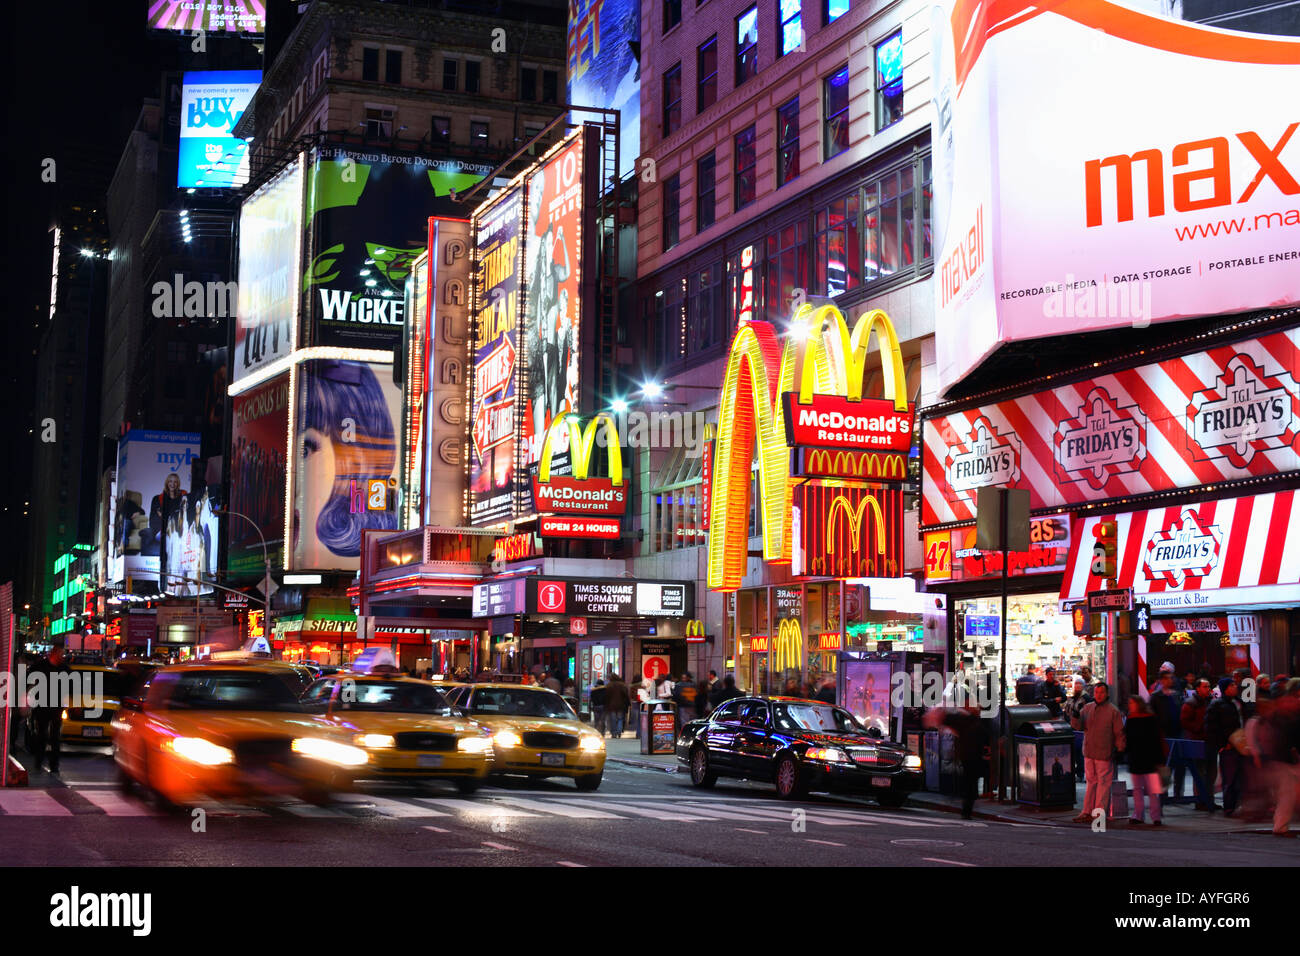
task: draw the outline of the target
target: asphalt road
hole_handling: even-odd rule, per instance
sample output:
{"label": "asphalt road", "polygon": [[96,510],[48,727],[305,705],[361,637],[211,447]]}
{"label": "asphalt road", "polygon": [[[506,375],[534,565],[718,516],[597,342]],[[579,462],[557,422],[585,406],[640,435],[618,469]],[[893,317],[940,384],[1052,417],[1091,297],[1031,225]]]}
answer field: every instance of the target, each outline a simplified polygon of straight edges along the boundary
{"label": "asphalt road", "polygon": [[694,790],[685,775],[608,763],[600,791],[580,795],[570,781],[507,780],[464,798],[449,785],[369,785],[325,808],[290,800],[262,805],[208,804],[201,816],[159,812],[142,795],[118,793],[107,749],[89,748],[64,755],[61,778],[39,775],[29,788],[0,791],[0,864],[36,866],[164,865],[547,866],[871,865],[952,868],[991,865],[1055,866],[1079,863],[1138,867],[1193,859],[1221,865],[1293,866],[1300,861],[1300,843],[1253,834],[1193,834],[1153,831],[1094,833],[1087,827],[964,821],[954,814],[927,808],[883,809],[863,799],[816,797],[793,803],[781,801],[768,785],[722,781],[711,791]]}

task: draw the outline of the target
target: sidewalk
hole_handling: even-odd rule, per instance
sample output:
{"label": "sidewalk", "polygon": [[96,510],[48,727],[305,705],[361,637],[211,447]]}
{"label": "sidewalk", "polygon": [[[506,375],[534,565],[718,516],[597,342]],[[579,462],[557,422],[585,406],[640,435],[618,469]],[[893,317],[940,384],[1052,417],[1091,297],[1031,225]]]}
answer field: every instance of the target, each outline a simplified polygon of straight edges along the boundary
{"label": "sidewalk", "polygon": [[640,750],[640,742],[633,733],[625,732],[621,738],[606,738],[606,759],[610,762],[673,773],[678,772],[679,764],[674,754],[642,754]]}

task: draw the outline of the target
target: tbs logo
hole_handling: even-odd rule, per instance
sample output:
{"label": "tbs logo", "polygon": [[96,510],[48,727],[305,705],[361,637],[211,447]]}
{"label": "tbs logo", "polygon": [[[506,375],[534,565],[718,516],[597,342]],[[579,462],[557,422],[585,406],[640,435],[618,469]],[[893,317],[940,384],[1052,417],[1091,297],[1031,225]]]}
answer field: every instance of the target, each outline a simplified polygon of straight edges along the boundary
{"label": "tbs logo", "polygon": [[388,511],[391,505],[395,508],[397,483],[395,478],[387,479],[369,479],[364,482],[364,487],[354,480],[350,480],[350,511],[355,514],[370,511]]}

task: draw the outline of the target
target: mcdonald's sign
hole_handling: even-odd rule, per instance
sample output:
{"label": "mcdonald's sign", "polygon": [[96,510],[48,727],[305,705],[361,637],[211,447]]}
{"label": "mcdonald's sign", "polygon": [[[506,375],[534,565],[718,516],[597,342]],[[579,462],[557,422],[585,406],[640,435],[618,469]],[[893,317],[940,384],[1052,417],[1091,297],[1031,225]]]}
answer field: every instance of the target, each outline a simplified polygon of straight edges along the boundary
{"label": "mcdonald's sign", "polygon": [[[900,347],[893,325],[884,311],[874,310],[861,317],[850,333],[842,313],[833,305],[805,304],[796,312],[787,335],[780,336],[770,322],[742,322],[734,335],[725,368],[712,461],[707,581],[712,590],[737,591],[747,566],[752,451],[757,446],[764,559],[778,565],[793,561],[793,492],[790,444],[795,435],[786,420],[788,408],[841,413],[851,405],[864,431],[882,437],[883,444],[846,445],[857,451],[892,452],[910,446],[912,407],[907,400]],[[879,343],[885,402],[863,406],[862,389],[869,346],[874,338]],[[890,514],[895,528],[901,530],[901,497]],[[833,449],[846,440],[833,437],[815,444]],[[867,467],[856,459],[843,459],[844,467]],[[824,469],[833,470],[836,459],[818,459]],[[907,444],[903,445],[901,420],[907,419]],[[902,546],[891,554],[896,566]],[[875,468],[899,467],[878,461]],[[826,395],[844,400],[826,404]]]}
{"label": "mcdonald's sign", "polygon": [[[583,430],[576,415],[566,412],[557,416],[546,433],[536,474],[533,479],[534,502],[538,511],[551,514],[599,516],[622,515],[626,510],[628,496],[624,476],[621,445],[616,423],[612,415],[602,412],[593,417]],[[569,476],[551,476],[556,436],[563,433],[566,437],[571,466]],[[597,443],[597,431],[603,425],[609,477],[596,477],[589,474],[593,449]]]}
{"label": "mcdonald's sign", "polygon": [[798,515],[799,534],[792,571],[795,576],[865,577],[891,577],[900,575],[903,551],[902,490],[812,481],[799,486],[794,500]]}
{"label": "mcdonald's sign", "polygon": [[908,474],[908,455],[904,452],[883,452],[801,447],[795,451],[794,474],[801,477],[850,478],[871,481],[896,482],[906,481]]}
{"label": "mcdonald's sign", "polygon": [[708,639],[705,633],[703,621],[696,619],[686,621],[685,636],[686,643],[691,644],[705,643]]}
{"label": "mcdonald's sign", "polygon": [[800,620],[796,618],[779,620],[776,640],[772,650],[771,666],[772,672],[779,672],[786,669],[801,669],[804,655],[803,636]]}

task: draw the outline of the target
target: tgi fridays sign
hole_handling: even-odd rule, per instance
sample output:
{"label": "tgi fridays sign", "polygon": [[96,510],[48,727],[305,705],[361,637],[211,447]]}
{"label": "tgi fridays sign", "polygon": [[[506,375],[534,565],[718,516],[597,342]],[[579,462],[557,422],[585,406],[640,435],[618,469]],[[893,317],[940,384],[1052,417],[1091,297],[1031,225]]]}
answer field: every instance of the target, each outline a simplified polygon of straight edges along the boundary
{"label": "tgi fridays sign", "polygon": [[1156,532],[1146,543],[1142,568],[1148,581],[1165,580],[1171,587],[1180,587],[1187,576],[1204,577],[1217,567],[1224,535],[1217,525],[1204,523],[1197,511],[1189,508],[1183,511],[1180,522],[1176,525]]}
{"label": "tgi fridays sign", "polygon": [[973,521],[977,488],[985,485],[1029,488],[1032,510],[1044,510],[1182,488],[1197,488],[1261,474],[1300,472],[1300,329],[1293,328],[967,409],[922,416],[922,527]]}

